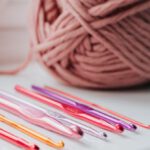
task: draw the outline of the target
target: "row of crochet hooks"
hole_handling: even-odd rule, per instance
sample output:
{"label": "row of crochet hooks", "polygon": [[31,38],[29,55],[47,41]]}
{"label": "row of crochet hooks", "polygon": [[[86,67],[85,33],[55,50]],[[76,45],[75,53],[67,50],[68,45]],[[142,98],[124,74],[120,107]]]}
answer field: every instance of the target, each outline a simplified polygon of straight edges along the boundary
{"label": "row of crochet hooks", "polygon": [[[101,106],[92,103],[77,97],[71,95],[59,90],[49,87],[45,86],[47,87],[32,86],[32,90],[27,89],[20,86],[15,86],[16,91],[33,99],[48,105],[64,112],[70,115],[75,118],[80,119],[106,130],[116,133],[121,133],[126,129],[133,132],[137,129],[137,125],[149,129],[149,125],[145,125],[139,122],[126,117]],[[53,132],[75,139],[79,139],[86,133],[95,137],[103,140],[107,138],[107,134],[105,132],[97,130],[84,124],[82,124],[59,113],[50,111],[34,105],[19,98],[7,92],[0,91],[0,108],[8,112],[12,113],[29,122],[37,126],[39,126]],[[11,120],[0,114],[0,121],[38,140],[50,146],[58,149],[64,147],[64,142],[62,141],[58,142],[54,142],[52,139],[48,138],[41,134]],[[31,143],[8,132],[1,128],[0,129],[0,136],[1,138],[26,149],[35,150],[40,149],[36,145]],[[117,118],[123,118],[121,119]]]}

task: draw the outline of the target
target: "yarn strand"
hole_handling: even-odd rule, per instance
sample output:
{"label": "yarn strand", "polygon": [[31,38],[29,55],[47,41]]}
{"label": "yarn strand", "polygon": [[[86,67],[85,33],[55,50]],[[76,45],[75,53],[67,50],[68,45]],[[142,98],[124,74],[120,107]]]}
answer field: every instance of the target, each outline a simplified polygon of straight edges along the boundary
{"label": "yarn strand", "polygon": [[14,69],[10,70],[0,70],[0,74],[3,75],[14,75],[25,69],[29,64],[31,61],[33,57],[33,52],[31,49],[25,61],[20,65]]}

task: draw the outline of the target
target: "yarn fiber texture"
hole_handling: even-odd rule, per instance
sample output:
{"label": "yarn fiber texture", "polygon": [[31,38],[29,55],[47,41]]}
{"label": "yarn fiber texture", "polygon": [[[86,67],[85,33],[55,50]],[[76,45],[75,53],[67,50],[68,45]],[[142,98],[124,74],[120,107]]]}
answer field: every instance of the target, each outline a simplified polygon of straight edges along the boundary
{"label": "yarn fiber texture", "polygon": [[60,80],[67,84],[80,87],[93,88],[100,88],[102,89],[128,87],[145,83],[150,81],[150,0],[36,0],[32,0],[32,12],[30,17],[31,28],[30,30],[32,42],[32,48],[37,54],[39,60],[48,71]]}

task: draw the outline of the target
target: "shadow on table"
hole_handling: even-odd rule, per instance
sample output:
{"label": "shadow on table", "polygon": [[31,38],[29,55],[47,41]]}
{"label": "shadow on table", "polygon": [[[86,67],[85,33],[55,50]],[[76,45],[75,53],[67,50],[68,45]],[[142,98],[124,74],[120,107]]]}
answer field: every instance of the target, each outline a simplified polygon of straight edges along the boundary
{"label": "shadow on table", "polygon": [[109,91],[117,91],[130,92],[138,91],[142,91],[147,92],[145,91],[149,92],[150,90],[150,83],[145,84],[141,85],[140,85],[127,88],[118,89],[112,90]]}

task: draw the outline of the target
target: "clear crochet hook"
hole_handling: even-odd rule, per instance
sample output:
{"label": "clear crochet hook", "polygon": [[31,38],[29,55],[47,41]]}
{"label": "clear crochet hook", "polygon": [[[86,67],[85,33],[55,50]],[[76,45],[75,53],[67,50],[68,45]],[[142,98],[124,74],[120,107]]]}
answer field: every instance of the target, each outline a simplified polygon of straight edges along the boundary
{"label": "clear crochet hook", "polygon": [[1,128],[0,129],[0,139],[2,139],[11,143],[19,147],[19,148],[23,148],[25,150],[40,150],[40,148],[38,146],[27,141],[26,140],[16,136],[13,134]]}
{"label": "clear crochet hook", "polygon": [[64,142],[62,141],[61,141],[58,143],[56,143],[52,140],[51,139],[44,136],[40,134],[35,131],[33,131],[33,130],[26,127],[13,121],[12,121],[4,116],[2,115],[0,115],[0,122],[2,122],[22,132],[42,142],[48,145],[49,146],[53,147],[54,148],[58,148],[56,149],[61,148],[65,147],[64,146]]}
{"label": "clear crochet hook", "polygon": [[136,125],[146,129],[150,129],[150,125],[147,125],[141,122],[135,120],[123,115],[116,112],[100,105],[96,104],[93,103],[86,100],[70,94],[60,90],[53,88],[49,86],[45,86],[45,88],[54,92],[56,92],[65,96],[74,100],[76,100],[83,103],[95,108],[100,109],[98,110],[102,110],[110,114],[125,120],[130,122]]}
{"label": "clear crochet hook", "polygon": [[105,140],[107,138],[107,134],[104,132],[98,130],[94,130],[96,129],[90,127],[86,125],[73,120],[73,119],[68,118],[63,115],[59,114],[61,113],[53,112],[49,112],[51,116],[58,120],[62,123],[66,125],[74,125],[72,124],[79,126],[84,132],[85,133],[89,134],[90,135],[99,139],[101,139]]}
{"label": "clear crochet hook", "polygon": [[134,131],[138,128],[133,124],[130,124],[119,119],[109,115],[103,112],[97,110],[87,105],[82,104],[75,101],[69,98],[62,96],[62,95],[52,91],[45,89],[41,87],[35,86],[33,84],[32,89],[33,89],[43,95],[49,98],[54,99],[54,100],[64,104],[68,105],[72,107],[80,110],[90,115],[103,120],[111,124],[116,125],[114,124],[119,124],[123,126],[126,129],[130,131]]}
{"label": "clear crochet hook", "polygon": [[26,102],[24,102],[20,99],[12,95],[2,91],[0,91],[0,105],[1,109],[4,109],[18,116],[19,116],[25,120],[26,120],[35,125],[37,125],[46,129],[60,134],[68,137],[76,139],[80,139],[83,135],[83,133],[81,129],[77,126],[71,126],[69,127],[64,125],[60,122],[50,116],[45,110],[34,105]]}
{"label": "clear crochet hook", "polygon": [[109,131],[111,132],[120,133],[124,131],[124,128],[120,125],[118,124],[114,125],[107,123],[107,122],[92,116],[86,113],[84,113],[84,112],[74,108],[75,107],[71,107],[60,102],[55,101],[51,99],[37,93],[22,87],[18,85],[15,86],[16,91],[17,91],[36,100],[40,102],[48,105],[55,108],[65,112],[66,113],[78,119],[80,119],[90,123],[94,125]]}

